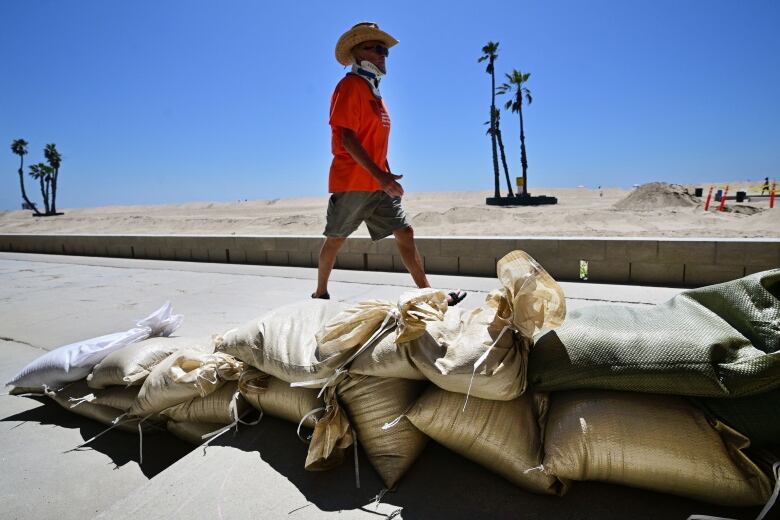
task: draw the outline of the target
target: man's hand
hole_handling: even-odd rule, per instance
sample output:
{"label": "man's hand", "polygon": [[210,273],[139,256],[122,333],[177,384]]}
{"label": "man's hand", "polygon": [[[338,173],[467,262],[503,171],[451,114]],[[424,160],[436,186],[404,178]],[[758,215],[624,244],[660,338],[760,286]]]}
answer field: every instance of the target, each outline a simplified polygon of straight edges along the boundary
{"label": "man's hand", "polygon": [[389,172],[383,172],[382,177],[378,179],[383,191],[392,198],[402,197],[404,193],[402,186],[397,181],[403,177],[403,175],[396,175]]}

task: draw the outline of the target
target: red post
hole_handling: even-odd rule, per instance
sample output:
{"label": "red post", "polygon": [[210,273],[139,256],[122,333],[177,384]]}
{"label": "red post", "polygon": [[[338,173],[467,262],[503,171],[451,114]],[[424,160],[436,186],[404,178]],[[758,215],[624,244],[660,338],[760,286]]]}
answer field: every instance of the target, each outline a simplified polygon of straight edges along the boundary
{"label": "red post", "polygon": [[706,200],[704,209],[706,213],[707,210],[708,211],[710,204],[713,188],[713,186],[710,186]]}
{"label": "red post", "polygon": [[726,187],[722,195],[719,206],[718,211],[724,211],[726,198],[728,191],[729,187],[727,184]]}
{"label": "red post", "polygon": [[772,189],[770,193],[769,208],[773,208],[774,207],[774,203],[776,190],[776,182],[773,182],[772,187]]}

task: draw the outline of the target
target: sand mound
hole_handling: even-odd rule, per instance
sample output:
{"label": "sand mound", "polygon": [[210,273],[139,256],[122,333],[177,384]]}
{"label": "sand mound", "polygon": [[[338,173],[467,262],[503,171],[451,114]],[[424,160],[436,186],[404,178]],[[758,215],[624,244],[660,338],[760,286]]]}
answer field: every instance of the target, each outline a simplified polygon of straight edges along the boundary
{"label": "sand mound", "polygon": [[661,208],[676,207],[693,207],[701,203],[700,199],[691,194],[686,187],[676,184],[671,184],[659,182],[651,182],[643,185],[637,188],[624,198],[613,205],[613,208],[621,210],[653,210]]}

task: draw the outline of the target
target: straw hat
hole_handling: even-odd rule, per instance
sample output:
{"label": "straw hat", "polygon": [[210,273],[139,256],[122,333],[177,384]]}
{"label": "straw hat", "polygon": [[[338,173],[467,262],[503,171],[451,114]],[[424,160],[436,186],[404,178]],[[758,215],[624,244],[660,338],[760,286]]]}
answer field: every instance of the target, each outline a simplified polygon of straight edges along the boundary
{"label": "straw hat", "polygon": [[352,61],[351,49],[355,46],[361,43],[374,40],[383,42],[386,47],[390,48],[399,43],[393,36],[379,29],[378,24],[371,22],[360,22],[354,26],[340,37],[336,45],[335,53],[337,61],[343,65],[350,65]]}

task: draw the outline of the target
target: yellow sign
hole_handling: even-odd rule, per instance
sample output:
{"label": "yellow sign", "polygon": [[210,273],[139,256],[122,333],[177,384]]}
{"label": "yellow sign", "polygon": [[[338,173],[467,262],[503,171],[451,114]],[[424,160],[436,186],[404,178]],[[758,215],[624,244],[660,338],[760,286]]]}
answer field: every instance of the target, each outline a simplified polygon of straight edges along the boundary
{"label": "yellow sign", "polygon": [[516,184],[518,187],[522,187],[524,183],[523,177],[516,177]]}

